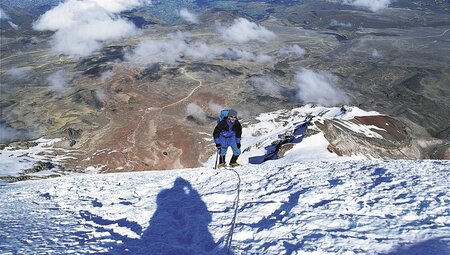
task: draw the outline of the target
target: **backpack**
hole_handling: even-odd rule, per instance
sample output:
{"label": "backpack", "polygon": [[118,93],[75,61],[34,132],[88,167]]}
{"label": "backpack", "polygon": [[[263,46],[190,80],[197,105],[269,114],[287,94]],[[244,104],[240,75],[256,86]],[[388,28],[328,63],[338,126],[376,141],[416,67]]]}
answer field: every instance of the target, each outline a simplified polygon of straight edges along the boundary
{"label": "backpack", "polygon": [[221,111],[220,115],[217,120],[217,123],[221,122],[222,120],[227,118],[229,113],[230,112],[235,113],[233,114],[237,115],[237,112],[235,110],[231,109],[225,109]]}

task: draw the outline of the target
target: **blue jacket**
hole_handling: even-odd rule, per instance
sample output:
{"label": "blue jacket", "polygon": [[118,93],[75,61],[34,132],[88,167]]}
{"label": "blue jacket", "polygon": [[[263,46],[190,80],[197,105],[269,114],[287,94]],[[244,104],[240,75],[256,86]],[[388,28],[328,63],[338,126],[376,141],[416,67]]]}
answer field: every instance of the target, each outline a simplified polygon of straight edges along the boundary
{"label": "blue jacket", "polygon": [[225,118],[217,124],[215,128],[213,134],[215,144],[219,144],[224,147],[229,146],[232,144],[236,143],[240,143],[242,132],[242,127],[237,118],[234,123],[234,124],[227,118]]}

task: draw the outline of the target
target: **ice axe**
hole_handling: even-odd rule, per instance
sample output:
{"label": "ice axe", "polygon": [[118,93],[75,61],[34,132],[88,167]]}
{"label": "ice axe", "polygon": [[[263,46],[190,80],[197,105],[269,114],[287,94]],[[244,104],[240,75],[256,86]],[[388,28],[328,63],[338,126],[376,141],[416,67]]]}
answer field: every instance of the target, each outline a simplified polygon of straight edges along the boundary
{"label": "ice axe", "polygon": [[217,164],[219,156],[219,153],[220,149],[217,149],[217,153],[215,162],[214,167],[215,170],[217,168]]}

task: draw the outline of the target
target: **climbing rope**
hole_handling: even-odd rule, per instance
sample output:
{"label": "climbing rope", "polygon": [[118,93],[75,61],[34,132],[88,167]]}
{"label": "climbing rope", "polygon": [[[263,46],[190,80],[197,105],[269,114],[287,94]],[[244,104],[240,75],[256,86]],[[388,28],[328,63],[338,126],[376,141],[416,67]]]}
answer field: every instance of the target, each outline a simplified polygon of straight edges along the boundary
{"label": "climbing rope", "polygon": [[238,179],[237,189],[237,193],[236,197],[234,201],[234,213],[233,218],[231,223],[231,227],[229,232],[228,237],[226,244],[228,249],[227,254],[228,255],[230,255],[231,251],[231,247],[234,230],[237,216],[238,213],[239,203],[240,190],[241,180],[239,173],[233,169],[227,169],[233,172],[237,175]]}

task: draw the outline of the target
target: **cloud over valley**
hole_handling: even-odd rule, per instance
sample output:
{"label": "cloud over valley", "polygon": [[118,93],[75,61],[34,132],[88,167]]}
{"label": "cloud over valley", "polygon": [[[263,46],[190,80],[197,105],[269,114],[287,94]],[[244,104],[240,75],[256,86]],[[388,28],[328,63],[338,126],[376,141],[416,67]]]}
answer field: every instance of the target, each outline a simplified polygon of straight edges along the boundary
{"label": "cloud over valley", "polygon": [[198,105],[194,103],[191,103],[187,105],[186,110],[188,116],[190,116],[196,120],[197,122],[202,123],[202,124],[207,122],[207,115],[203,109]]}
{"label": "cloud over valley", "polygon": [[198,19],[197,15],[191,12],[186,8],[182,8],[179,12],[180,17],[184,19],[184,20],[195,24],[199,23],[199,19]]}
{"label": "cloud over valley", "polygon": [[250,83],[259,94],[274,97],[281,97],[281,94],[282,88],[279,84],[269,77],[251,77],[249,80]]}
{"label": "cloud over valley", "polygon": [[73,78],[73,74],[70,73],[64,70],[60,70],[53,73],[47,77],[47,81],[50,86],[51,90],[61,94],[67,91],[70,87],[69,83],[72,78]]}
{"label": "cloud over valley", "polygon": [[239,43],[244,43],[252,41],[266,42],[275,38],[277,36],[273,32],[260,25],[259,25],[244,18],[238,18],[234,20],[233,25],[226,27],[220,27],[219,30],[223,39],[227,41]]}
{"label": "cloud over valley", "polygon": [[320,104],[326,106],[332,106],[342,104],[347,104],[349,100],[348,96],[342,91],[336,87],[338,81],[337,77],[330,73],[325,71],[314,71],[306,68],[302,68],[296,73],[295,78],[296,84],[298,88],[297,98],[304,103],[311,103]]}
{"label": "cloud over valley", "polygon": [[7,125],[5,122],[0,121],[0,143],[4,143],[6,144],[15,141],[23,139],[28,139],[35,135],[34,133],[28,130],[22,129],[17,129]]}
{"label": "cloud over valley", "polygon": [[368,9],[374,12],[376,12],[382,10],[386,8],[391,4],[392,0],[336,0],[338,1],[334,0],[331,2],[339,2],[346,5],[349,5],[357,7],[362,8]]}
{"label": "cloud over valley", "polygon": [[298,45],[288,45],[290,46],[285,46],[281,48],[280,47],[279,53],[283,56],[292,56],[300,58],[303,58],[306,52],[306,50],[302,48]]}
{"label": "cloud over valley", "polygon": [[147,2],[135,0],[130,1],[116,0],[109,1],[97,0],[85,0],[81,1],[69,0],[58,5],[41,16],[33,25],[34,29],[40,31],[50,30],[55,32],[51,43],[54,51],[77,57],[84,57],[101,48],[102,42],[107,41],[120,39],[137,33],[137,29],[134,24],[120,17],[118,13],[125,10],[136,7]]}
{"label": "cloud over valley", "polygon": [[14,67],[16,68],[12,68],[6,71],[6,74],[11,78],[18,80],[22,80],[26,78],[32,72],[32,68],[30,67]]}
{"label": "cloud over valley", "polygon": [[176,65],[178,61],[181,61],[185,59],[199,61],[211,61],[217,59],[234,60],[242,60],[255,61],[264,63],[269,62],[273,59],[271,56],[259,54],[239,49],[221,47],[207,44],[202,42],[194,41],[188,33],[177,32],[176,34],[172,34],[170,40],[146,40],[141,42],[132,52],[127,54],[126,58],[131,62],[139,64],[165,63],[171,65]]}
{"label": "cloud over valley", "polygon": [[3,19],[7,20],[10,19],[8,15],[4,12],[4,10],[0,8],[0,20]]}

